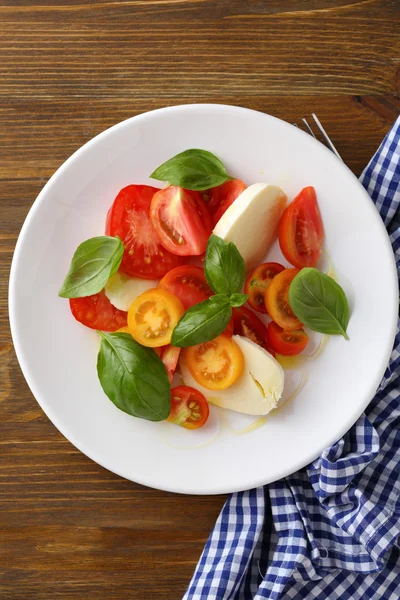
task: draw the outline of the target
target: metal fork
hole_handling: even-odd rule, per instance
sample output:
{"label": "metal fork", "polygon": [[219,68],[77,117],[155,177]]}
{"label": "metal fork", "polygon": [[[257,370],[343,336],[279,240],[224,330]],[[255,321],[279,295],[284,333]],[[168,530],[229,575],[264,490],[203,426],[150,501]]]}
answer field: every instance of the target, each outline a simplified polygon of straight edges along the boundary
{"label": "metal fork", "polygon": [[[334,153],[339,159],[343,160],[335,147],[315,113],[312,113],[312,116],[316,125],[324,140],[326,144]],[[316,139],[318,139],[314,133],[311,127],[305,118],[301,118],[309,134],[313,136]],[[296,123],[293,124],[297,127],[299,126]]]}

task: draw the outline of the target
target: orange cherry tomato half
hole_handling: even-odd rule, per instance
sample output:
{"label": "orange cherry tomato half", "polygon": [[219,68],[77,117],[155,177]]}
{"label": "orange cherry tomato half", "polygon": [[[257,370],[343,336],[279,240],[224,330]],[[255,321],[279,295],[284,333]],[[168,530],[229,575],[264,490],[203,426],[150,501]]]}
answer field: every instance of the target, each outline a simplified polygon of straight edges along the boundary
{"label": "orange cherry tomato half", "polygon": [[244,357],[238,345],[228,336],[222,334],[213,340],[183,349],[183,357],[192,376],[199,384],[208,389],[217,390],[225,389],[231,385],[239,378],[243,371],[244,365]]}
{"label": "orange cherry tomato half", "polygon": [[238,179],[234,179],[226,181],[226,182],[207,191],[203,196],[204,199],[212,217],[212,223],[214,227],[227,209],[246,188],[244,182]]}
{"label": "orange cherry tomato half", "polygon": [[239,307],[241,308],[233,308],[234,332],[237,334],[247,338],[265,349],[273,355],[274,355],[274,351],[272,350],[267,342],[267,328],[263,322],[251,310],[244,306]]}
{"label": "orange cherry tomato half", "polygon": [[298,269],[293,268],[286,269],[274,277],[268,286],[265,293],[265,305],[268,313],[275,322],[281,327],[286,330],[294,330],[302,328],[302,324],[294,314],[290,306],[288,297],[290,285],[292,281],[299,271]]}
{"label": "orange cherry tomato half", "polygon": [[166,345],[170,343],[173,330],[180,318],[184,312],[184,308],[180,300],[169,291],[164,289],[155,288],[145,292],[137,297],[131,306],[128,312],[128,326],[131,334],[137,342],[148,347],[158,347]]}
{"label": "orange cherry tomato half", "polygon": [[142,185],[130,185],[121,189],[108,212],[105,231],[107,235],[120,237],[124,245],[124,253],[120,267],[120,271],[130,276],[151,279],[158,279],[174,267],[183,263],[183,259],[169,252],[162,246],[150,219],[150,206],[152,198],[158,189],[150,186]]}
{"label": "orange cherry tomato half", "polygon": [[209,406],[207,400],[201,392],[189,386],[178,386],[171,389],[171,403],[170,414],[167,420],[180,426],[191,430],[200,428],[205,424],[209,416]]}
{"label": "orange cherry tomato half", "polygon": [[209,286],[205,277],[203,268],[193,265],[184,265],[173,269],[166,274],[161,280],[157,286],[168,290],[179,298],[184,306],[185,310],[209,298],[214,292]]}
{"label": "orange cherry tomato half", "polygon": [[180,354],[181,348],[168,344],[160,349],[160,357],[167,371],[168,377],[171,384],[177,366]]}
{"label": "orange cherry tomato half", "polygon": [[174,255],[185,256],[200,255],[204,253],[211,233],[211,219],[200,193],[186,190],[178,186],[168,186],[154,194],[151,204],[150,211],[151,221],[163,247]]}
{"label": "orange cherry tomato half", "polygon": [[91,296],[79,298],[71,298],[69,302],[71,311],[75,319],[87,327],[98,330],[109,332],[114,332],[122,327],[126,326],[127,320],[127,313],[114,307],[110,302],[103,291]]}
{"label": "orange cherry tomato half", "polygon": [[274,322],[269,322],[267,329],[267,340],[269,345],[275,352],[284,356],[295,356],[302,352],[305,348],[309,339],[307,335],[303,329],[293,330],[285,330],[280,327]]}
{"label": "orange cherry tomato half", "polygon": [[324,236],[324,232],[323,225],[317,201],[315,190],[311,185],[303,189],[285,210],[281,218],[279,225],[279,241],[282,252],[286,259],[293,265],[298,268],[309,267],[315,267],[317,264],[321,255]]}
{"label": "orange cherry tomato half", "polygon": [[268,262],[260,265],[253,270],[246,279],[244,287],[244,291],[248,296],[248,304],[255,310],[261,313],[266,313],[265,303],[264,299],[265,295],[265,291],[273,277],[277,274],[283,271],[285,267],[278,263]]}

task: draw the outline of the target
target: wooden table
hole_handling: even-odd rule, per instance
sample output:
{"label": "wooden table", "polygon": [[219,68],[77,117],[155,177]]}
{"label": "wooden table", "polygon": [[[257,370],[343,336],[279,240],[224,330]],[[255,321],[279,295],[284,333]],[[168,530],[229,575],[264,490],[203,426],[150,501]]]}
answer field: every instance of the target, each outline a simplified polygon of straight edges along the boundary
{"label": "wooden table", "polygon": [[98,0],[1,0],[0,5],[0,254],[0,543],[0,596],[1,600],[106,599],[181,599],[206,539],[225,498],[179,496],[148,489],[115,476],[89,460],[66,441],[44,415],[29,390],[20,371],[11,342],[7,313],[8,272],[17,236],[29,208],[46,181],[72,152],[98,133],[117,122],[147,110],[180,103],[210,102],[240,105],[271,113],[292,123],[315,110],[350,168],[358,175],[400,111],[400,3],[396,0]]}

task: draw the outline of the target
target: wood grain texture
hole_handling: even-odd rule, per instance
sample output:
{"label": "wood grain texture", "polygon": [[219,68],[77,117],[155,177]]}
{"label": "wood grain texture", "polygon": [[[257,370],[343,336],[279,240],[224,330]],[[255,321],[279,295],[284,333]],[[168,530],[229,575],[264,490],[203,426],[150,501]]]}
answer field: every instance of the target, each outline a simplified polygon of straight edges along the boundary
{"label": "wood grain texture", "polygon": [[7,291],[9,268],[18,233],[29,208],[45,182],[70,154],[96,134],[119,121],[147,110],[178,103],[211,102],[241,105],[267,112],[293,123],[315,110],[347,163],[358,176],[400,110],[400,3],[396,0],[217,0],[122,0],[90,2],[85,0],[0,1],[0,454],[0,596],[1,600],[100,599],[181,599],[205,541],[223,503],[224,497],[184,497],[152,490],[121,479],[95,464],[70,445],[46,418],[29,391],[18,366],[12,346],[7,317]]}

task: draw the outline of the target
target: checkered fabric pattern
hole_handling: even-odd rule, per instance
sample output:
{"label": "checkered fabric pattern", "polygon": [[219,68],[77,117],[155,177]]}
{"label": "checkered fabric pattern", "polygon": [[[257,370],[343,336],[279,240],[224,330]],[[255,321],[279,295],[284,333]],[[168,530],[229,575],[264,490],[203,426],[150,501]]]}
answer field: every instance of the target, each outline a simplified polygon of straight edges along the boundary
{"label": "checkered fabric pattern", "polygon": [[[350,431],[333,446],[325,450],[319,459],[291,476],[267,486],[232,495],[227,501],[208,540],[183,600],[299,600],[303,599],[336,600],[398,600],[400,596],[400,335],[398,326],[395,344],[387,370],[374,399]],[[375,202],[389,233],[400,278],[400,116],[361,176],[361,181]]]}

